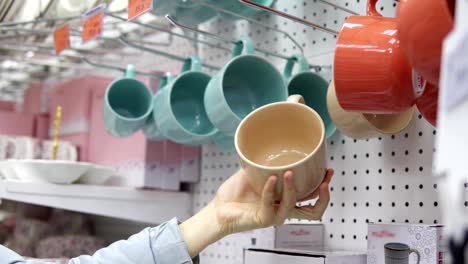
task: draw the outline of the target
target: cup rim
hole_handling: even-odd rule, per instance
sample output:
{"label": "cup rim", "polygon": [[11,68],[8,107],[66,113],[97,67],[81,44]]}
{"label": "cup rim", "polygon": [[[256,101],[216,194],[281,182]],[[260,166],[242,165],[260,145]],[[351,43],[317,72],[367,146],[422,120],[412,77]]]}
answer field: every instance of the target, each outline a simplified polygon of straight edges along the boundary
{"label": "cup rim", "polygon": [[[285,96],[284,100],[286,100],[288,96],[288,92],[287,88],[286,83],[283,76],[277,68],[267,60],[261,57],[257,56],[253,54],[243,54],[245,55],[240,55],[230,59],[224,66],[221,71],[220,71],[214,76],[212,80],[218,75],[221,83],[221,92],[225,102],[229,109],[229,111],[237,120],[237,121],[241,123],[246,117],[250,115],[250,114],[243,118],[239,117],[232,109],[229,103],[226,99],[226,97],[224,91],[224,78],[227,70],[233,63],[239,59],[243,59],[247,57],[252,57],[256,59],[258,59],[270,65],[273,70],[280,76],[283,81],[283,85],[285,89]],[[251,113],[263,107],[263,106],[259,108],[258,108],[251,112]]]}
{"label": "cup rim", "polygon": [[[124,120],[125,121],[134,121],[145,120],[152,112],[154,107],[153,98],[153,94],[146,84],[139,80],[134,78],[123,77],[121,78],[116,79],[110,84],[109,84],[107,89],[106,90],[104,98],[106,104],[109,110],[116,116],[120,119]],[[150,97],[151,97],[149,110],[147,110],[144,114],[139,117],[135,118],[131,118],[123,116],[116,112],[109,102],[108,96],[113,85],[118,82],[125,80],[133,80],[138,82],[144,86],[149,93]]]}
{"label": "cup rim", "polygon": [[[243,161],[247,162],[251,166],[266,170],[285,170],[290,169],[300,164],[309,159],[317,153],[322,145],[325,144],[326,137],[325,132],[325,127],[322,119],[318,113],[313,109],[309,107],[304,104],[285,101],[281,101],[283,102],[278,102],[265,105],[253,111],[242,120],[237,129],[234,138],[235,148],[237,153]],[[241,128],[248,119],[251,116],[265,108],[278,105],[282,105],[285,104],[289,104],[296,105],[305,109],[309,111],[317,117],[321,121],[320,123],[321,131],[320,140],[312,152],[305,157],[300,160],[290,164],[281,166],[267,166],[255,163],[246,157],[240,150],[238,141],[239,132]]]}
{"label": "cup rim", "polygon": [[[169,113],[174,120],[176,120],[176,124],[178,128],[182,130],[185,134],[189,135],[193,138],[193,137],[202,138],[210,138],[216,134],[217,133],[217,129],[216,128],[209,118],[207,117],[209,122],[212,124],[213,128],[209,133],[201,134],[190,131],[180,124],[173,111],[172,107],[170,103],[171,99],[171,94],[174,86],[176,82],[180,80],[180,78],[187,76],[187,75],[196,73],[197,74],[202,74],[209,78],[208,82],[206,86],[208,86],[210,80],[211,82],[212,77],[208,74],[201,71],[186,71],[188,72],[184,72],[178,76],[171,82],[169,83],[165,86],[160,89],[161,93],[164,89],[169,89],[171,90],[167,91],[168,95],[162,100],[169,100],[168,104],[169,108]],[[174,140],[170,134],[167,138]],[[158,93],[155,93],[157,94],[153,97],[156,97]],[[203,99],[202,98],[202,103],[204,103]],[[206,92],[206,88],[205,86],[205,90]],[[176,140],[179,141],[179,139]],[[188,143],[183,143],[186,144]]]}
{"label": "cup rim", "polygon": [[[388,243],[384,245],[384,248],[387,249],[395,251],[406,251],[410,250],[410,248],[407,244],[396,242],[390,242],[392,243]],[[406,248],[398,248],[392,247],[395,245],[399,245],[406,246]]]}

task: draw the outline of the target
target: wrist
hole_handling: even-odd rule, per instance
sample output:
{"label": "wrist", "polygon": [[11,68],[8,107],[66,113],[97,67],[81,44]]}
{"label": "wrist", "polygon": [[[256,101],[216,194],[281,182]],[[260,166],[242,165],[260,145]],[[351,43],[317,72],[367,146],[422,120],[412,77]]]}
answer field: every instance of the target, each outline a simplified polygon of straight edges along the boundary
{"label": "wrist", "polygon": [[218,221],[216,211],[214,205],[211,203],[204,208],[193,216],[185,221],[179,226],[191,258],[196,256],[209,245],[221,239],[226,235]]}

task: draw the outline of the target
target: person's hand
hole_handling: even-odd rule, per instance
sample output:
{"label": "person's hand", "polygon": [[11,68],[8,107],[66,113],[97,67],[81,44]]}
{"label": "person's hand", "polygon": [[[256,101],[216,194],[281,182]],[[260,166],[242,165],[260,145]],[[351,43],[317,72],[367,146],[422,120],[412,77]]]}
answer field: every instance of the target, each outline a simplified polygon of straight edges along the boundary
{"label": "person's hand", "polygon": [[215,210],[219,226],[225,235],[265,227],[281,225],[289,218],[312,220],[319,220],[327,208],[329,201],[329,184],[333,175],[333,170],[328,169],[322,183],[314,192],[302,201],[309,200],[319,197],[315,204],[301,207],[296,206],[296,190],[294,186],[294,176],[292,171],[287,171],[283,176],[283,187],[282,199],[280,203],[275,203],[274,198],[274,193],[278,178],[277,176],[270,176],[265,185],[262,194],[256,193],[250,184],[248,177],[243,170],[239,171],[226,181],[218,190],[217,194],[212,203]]}
{"label": "person's hand", "polygon": [[304,201],[320,197],[313,205],[296,207],[296,191],[294,185],[293,172],[287,171],[283,176],[283,191],[281,203],[274,202],[274,191],[278,180],[278,176],[270,176],[266,182],[261,195],[255,192],[243,170],[239,171],[222,184],[213,200],[202,210],[180,225],[181,232],[191,258],[197,256],[204,248],[229,234],[277,225],[281,225],[289,218],[294,218],[312,220],[319,220],[328,206],[329,200],[329,184],[333,175],[333,170],[328,169],[322,183],[313,193],[304,199]]}

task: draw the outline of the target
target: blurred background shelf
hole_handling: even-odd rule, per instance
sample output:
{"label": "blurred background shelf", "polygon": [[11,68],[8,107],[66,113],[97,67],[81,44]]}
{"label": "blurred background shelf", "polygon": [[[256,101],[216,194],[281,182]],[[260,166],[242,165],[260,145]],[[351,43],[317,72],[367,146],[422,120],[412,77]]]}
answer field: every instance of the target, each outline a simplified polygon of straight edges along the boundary
{"label": "blurred background shelf", "polygon": [[1,199],[9,200],[64,209],[68,210],[134,221],[158,224],[175,217],[181,220],[188,218],[192,213],[192,195],[188,193],[144,190],[139,190],[130,188],[109,186],[73,185],[62,185],[7,181],[0,181],[0,195]]}

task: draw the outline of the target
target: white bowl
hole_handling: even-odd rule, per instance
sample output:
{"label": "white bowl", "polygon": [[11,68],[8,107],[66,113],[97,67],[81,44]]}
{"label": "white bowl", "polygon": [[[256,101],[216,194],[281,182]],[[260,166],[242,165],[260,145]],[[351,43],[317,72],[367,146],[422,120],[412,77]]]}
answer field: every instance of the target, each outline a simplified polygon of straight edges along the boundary
{"label": "white bowl", "polygon": [[111,176],[115,176],[117,174],[116,173],[113,169],[109,167],[91,164],[90,165],[90,169],[78,179],[78,183],[93,185],[101,185],[105,183]]}
{"label": "white bowl", "polygon": [[90,168],[90,164],[86,163],[68,161],[54,160],[8,160],[8,164],[14,171],[15,175],[19,180],[31,182],[47,183],[68,184],[75,182],[80,177]]}
{"label": "white bowl", "polygon": [[4,177],[7,180],[18,180],[13,169],[12,169],[11,165],[8,160],[5,160],[0,162],[0,176]]}

